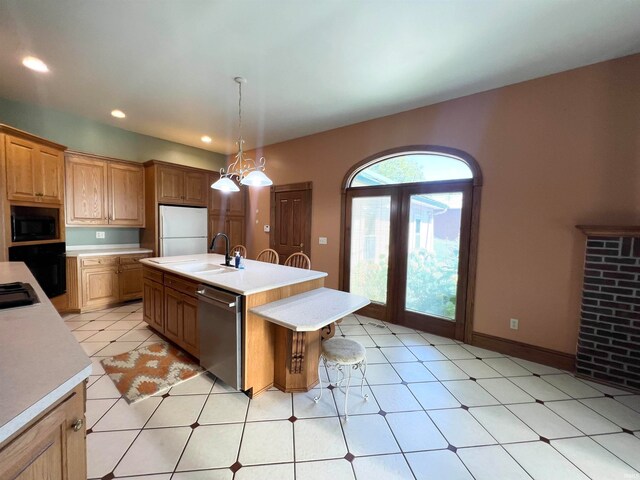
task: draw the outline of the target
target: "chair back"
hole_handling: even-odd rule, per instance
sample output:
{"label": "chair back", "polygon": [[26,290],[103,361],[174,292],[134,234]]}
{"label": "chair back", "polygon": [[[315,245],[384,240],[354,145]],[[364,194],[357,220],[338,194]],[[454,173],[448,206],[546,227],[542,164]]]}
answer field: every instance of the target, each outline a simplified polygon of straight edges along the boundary
{"label": "chair back", "polygon": [[242,257],[246,259],[247,257],[247,250],[245,246],[239,244],[235,246],[231,249],[230,254],[235,257],[235,252],[238,251]]}
{"label": "chair back", "polygon": [[261,251],[256,258],[257,261],[260,261],[275,264],[279,264],[279,255],[275,250],[267,248]]}
{"label": "chair back", "polygon": [[311,269],[311,262],[308,256],[301,252],[297,252],[289,256],[286,260],[284,264],[286,266],[297,267],[295,268]]}

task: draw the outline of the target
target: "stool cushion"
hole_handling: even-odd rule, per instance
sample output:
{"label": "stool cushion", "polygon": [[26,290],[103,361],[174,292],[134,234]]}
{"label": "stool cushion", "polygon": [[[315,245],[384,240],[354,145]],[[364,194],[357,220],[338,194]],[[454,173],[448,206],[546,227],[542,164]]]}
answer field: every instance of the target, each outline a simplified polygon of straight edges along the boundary
{"label": "stool cushion", "polygon": [[332,362],[344,364],[355,364],[364,360],[366,356],[366,351],[364,346],[357,341],[340,337],[333,337],[322,342],[322,353],[327,360]]}

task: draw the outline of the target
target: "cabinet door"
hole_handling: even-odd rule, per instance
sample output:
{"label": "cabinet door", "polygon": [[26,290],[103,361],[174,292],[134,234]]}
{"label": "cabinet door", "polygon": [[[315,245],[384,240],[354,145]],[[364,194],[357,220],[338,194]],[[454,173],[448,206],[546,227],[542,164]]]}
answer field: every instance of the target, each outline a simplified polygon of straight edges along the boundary
{"label": "cabinet door", "polygon": [[[213,238],[218,232],[227,233],[226,228],[225,216],[214,215],[210,215],[209,218],[209,246]],[[223,254],[225,253],[225,246],[223,238],[219,238],[217,242],[213,251],[214,253]],[[236,244],[230,244],[230,248],[231,247]]]}
{"label": "cabinet door", "polygon": [[231,247],[240,244],[244,245],[245,239],[245,217],[228,217],[226,221],[226,232],[229,237]]}
{"label": "cabinet door", "polygon": [[6,153],[7,195],[8,200],[36,201],[37,197],[36,184],[36,174],[38,167],[38,145],[32,142],[18,138],[6,135],[5,139]]}
{"label": "cabinet door", "polygon": [[180,342],[182,335],[182,294],[171,288],[165,287],[164,295],[165,299],[164,311],[165,315],[165,328],[164,333],[167,338],[177,343],[182,343]]}
{"label": "cabinet door", "polygon": [[[215,189],[209,188],[208,190],[209,198],[209,202],[208,206],[210,215],[223,215],[226,213],[228,198],[233,192],[224,192]],[[209,185],[213,184],[216,181],[220,178],[218,173],[213,173],[209,175]]]}
{"label": "cabinet door", "polygon": [[182,345],[188,352],[197,357],[199,356],[199,335],[198,314],[197,307],[198,303],[195,298],[182,294],[182,318],[183,322],[182,329]]}
{"label": "cabinet door", "polygon": [[108,225],[107,210],[107,165],[106,161],[84,158],[77,156],[68,156],[66,160],[66,220],[68,225]]}
{"label": "cabinet door", "polygon": [[36,194],[42,202],[61,204],[63,203],[63,197],[64,161],[62,152],[45,146],[39,148],[36,177],[35,180],[36,190]]}
{"label": "cabinet door", "polygon": [[184,175],[185,181],[183,202],[190,205],[198,205],[207,206],[208,200],[207,181],[207,177],[205,173],[200,172],[186,171]]}
{"label": "cabinet door", "polygon": [[164,333],[164,289],[163,285],[144,277],[143,286],[143,319],[153,328],[161,333]]}
{"label": "cabinet door", "polygon": [[241,188],[240,192],[231,192],[228,194],[227,213],[228,215],[237,216],[244,216],[245,214],[246,197],[247,193],[247,188]]}
{"label": "cabinet door", "polygon": [[8,445],[0,451],[0,478],[20,480],[78,480],[87,478],[84,403],[84,385],[74,388],[74,393],[36,422]]}
{"label": "cabinet door", "polygon": [[111,162],[108,166],[109,204],[109,225],[119,225],[144,227],[144,178],[142,166],[120,164]]}
{"label": "cabinet door", "polygon": [[141,298],[143,294],[143,272],[141,264],[133,264],[129,265],[120,265],[119,282],[119,296],[121,301],[133,300]]}
{"label": "cabinet door", "polygon": [[82,289],[83,297],[82,307],[87,307],[104,305],[117,302],[119,299],[118,276],[118,266],[112,266],[110,267],[94,267],[82,269]]}
{"label": "cabinet door", "polygon": [[167,203],[182,204],[184,201],[184,172],[177,168],[160,166],[157,171],[158,175],[157,179],[158,197],[158,203]]}

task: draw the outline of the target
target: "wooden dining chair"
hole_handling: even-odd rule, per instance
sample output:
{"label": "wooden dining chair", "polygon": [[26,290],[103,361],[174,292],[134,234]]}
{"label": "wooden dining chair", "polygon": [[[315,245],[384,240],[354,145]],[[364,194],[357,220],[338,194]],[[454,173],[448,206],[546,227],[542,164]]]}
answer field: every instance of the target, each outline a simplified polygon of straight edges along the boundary
{"label": "wooden dining chair", "polygon": [[230,254],[235,257],[235,252],[239,252],[241,256],[245,259],[247,258],[247,250],[245,246],[239,244],[235,246],[231,249]]}
{"label": "wooden dining chair", "polygon": [[289,256],[285,261],[284,265],[299,268],[307,269],[311,270],[311,262],[308,256],[301,252],[296,252]]}
{"label": "wooden dining chair", "polygon": [[275,250],[267,248],[261,251],[256,258],[257,261],[260,261],[275,264],[279,264],[279,255]]}

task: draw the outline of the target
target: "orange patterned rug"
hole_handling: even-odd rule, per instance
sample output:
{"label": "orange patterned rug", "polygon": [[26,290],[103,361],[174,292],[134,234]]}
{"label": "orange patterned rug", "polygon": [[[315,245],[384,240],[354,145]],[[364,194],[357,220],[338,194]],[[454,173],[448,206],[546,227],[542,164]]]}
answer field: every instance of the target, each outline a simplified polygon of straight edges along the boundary
{"label": "orange patterned rug", "polygon": [[204,370],[187,355],[173,345],[163,342],[101,360],[105,371],[120,392],[129,403],[134,403],[160,392],[164,391],[182,382],[200,375]]}

